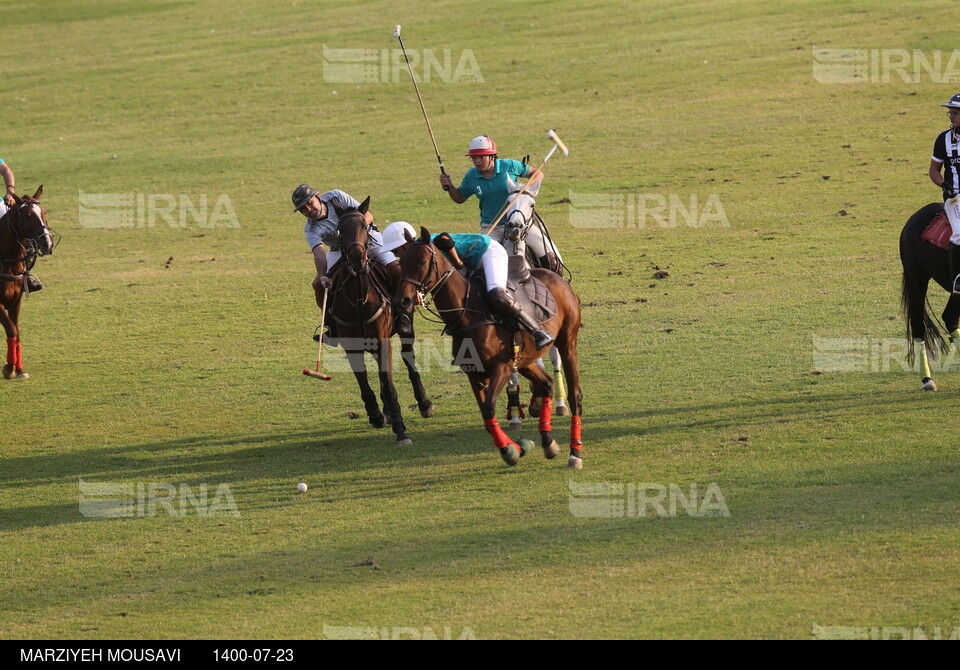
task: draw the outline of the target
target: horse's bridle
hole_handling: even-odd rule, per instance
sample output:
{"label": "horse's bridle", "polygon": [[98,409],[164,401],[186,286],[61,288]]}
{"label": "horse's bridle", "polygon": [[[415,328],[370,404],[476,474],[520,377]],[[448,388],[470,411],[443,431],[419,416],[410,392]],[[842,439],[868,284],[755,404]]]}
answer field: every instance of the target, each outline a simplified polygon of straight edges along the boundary
{"label": "horse's bridle", "polygon": [[[426,294],[431,293],[435,296],[435,292],[444,286],[449,278],[455,270],[452,266],[442,275],[440,273],[437,258],[437,251],[435,246],[417,242],[426,246],[431,253],[431,269],[424,281],[417,280],[406,277],[402,277],[402,281],[412,284],[417,289],[418,304],[426,305]],[[425,283],[430,277],[431,274],[436,274],[438,278],[431,287]]]}
{"label": "horse's bridle", "polygon": [[[370,239],[370,225],[366,225],[364,228],[367,236],[366,241],[362,243],[358,241],[353,242],[345,248],[342,246],[342,237],[338,229],[337,235],[341,242],[340,247],[342,255],[346,258],[346,266],[351,275],[355,276],[369,271],[369,262],[368,251]],[[354,267],[350,252],[354,247],[360,247],[362,251],[362,260],[359,268]]]}
{"label": "horse's bridle", "polygon": [[[21,273],[10,275],[2,272],[2,279],[15,279],[30,271],[35,263],[37,258],[47,254],[38,242],[39,236],[34,238],[28,237],[18,227],[12,219],[16,218],[19,225],[21,214],[35,204],[39,206],[38,202],[25,200],[16,206],[16,217],[10,217],[8,221],[8,229],[23,252],[22,256],[15,258],[0,258],[3,267],[20,263],[24,263],[24,269]],[[42,234],[51,235],[51,247],[55,247],[52,238],[52,232],[47,224],[43,221],[42,214],[40,220],[43,230]]]}

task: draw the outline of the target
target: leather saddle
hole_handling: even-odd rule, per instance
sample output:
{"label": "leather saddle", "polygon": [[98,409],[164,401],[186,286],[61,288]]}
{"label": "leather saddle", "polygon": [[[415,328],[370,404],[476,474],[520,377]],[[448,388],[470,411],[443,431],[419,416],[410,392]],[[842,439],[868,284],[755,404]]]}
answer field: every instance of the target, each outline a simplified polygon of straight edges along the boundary
{"label": "leather saddle", "polygon": [[[509,256],[507,289],[523,312],[532,317],[538,324],[542,324],[557,316],[557,307],[556,300],[545,285],[538,279],[531,274],[521,255]],[[484,272],[479,270],[470,277],[475,287],[482,295],[486,296],[486,286]],[[504,321],[499,316],[497,320]]]}

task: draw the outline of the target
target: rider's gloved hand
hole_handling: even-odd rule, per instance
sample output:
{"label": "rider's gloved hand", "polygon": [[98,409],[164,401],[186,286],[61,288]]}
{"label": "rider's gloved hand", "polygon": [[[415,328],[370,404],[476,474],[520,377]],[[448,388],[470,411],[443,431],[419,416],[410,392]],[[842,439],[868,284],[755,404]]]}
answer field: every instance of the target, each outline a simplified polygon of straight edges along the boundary
{"label": "rider's gloved hand", "polygon": [[441,251],[447,252],[454,248],[455,244],[451,236],[444,231],[433,240],[434,245]]}
{"label": "rider's gloved hand", "polygon": [[950,199],[956,195],[951,184],[947,181],[944,181],[941,185],[942,192],[945,199]]}

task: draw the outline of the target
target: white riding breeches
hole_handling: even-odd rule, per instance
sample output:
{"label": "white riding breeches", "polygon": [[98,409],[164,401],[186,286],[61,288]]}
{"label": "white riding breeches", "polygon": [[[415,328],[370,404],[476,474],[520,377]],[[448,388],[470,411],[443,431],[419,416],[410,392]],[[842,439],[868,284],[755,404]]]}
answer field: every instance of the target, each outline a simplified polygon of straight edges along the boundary
{"label": "white riding breeches", "polygon": [[955,196],[944,202],[943,206],[952,230],[952,234],[950,240],[952,244],[960,246],[960,197]]}
{"label": "white riding breeches", "polygon": [[491,240],[490,246],[481,258],[481,263],[484,270],[486,281],[486,288],[489,291],[496,287],[502,288],[506,289],[508,274],[508,254],[502,245],[495,240]]}
{"label": "white riding breeches", "polygon": [[525,256],[528,247],[534,258],[538,260],[550,252],[554,253],[561,262],[562,258],[558,250],[551,240],[544,238],[539,225],[534,221],[527,229],[524,239],[515,242],[506,238],[507,225],[498,225],[490,234],[491,238],[501,243],[507,250],[515,255]]}

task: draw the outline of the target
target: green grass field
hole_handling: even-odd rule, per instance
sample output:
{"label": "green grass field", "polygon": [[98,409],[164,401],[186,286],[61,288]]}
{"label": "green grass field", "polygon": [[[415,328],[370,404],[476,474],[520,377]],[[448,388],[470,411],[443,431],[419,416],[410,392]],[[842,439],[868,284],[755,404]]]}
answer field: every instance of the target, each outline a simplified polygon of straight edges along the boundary
{"label": "green grass field", "polygon": [[[922,395],[919,375],[902,369],[897,242],[902,223],[921,206],[938,198],[926,174],[935,135],[949,125],[940,105],[960,89],[929,74],[904,82],[822,83],[815,77],[815,48],[941,53],[946,76],[956,36],[948,23],[932,20],[943,3],[490,1],[474,15],[460,3],[48,0],[5,6],[0,37],[5,45],[3,158],[15,169],[19,191],[32,193],[41,183],[50,224],[63,236],[58,250],[35,268],[48,288],[25,301],[21,321],[28,380],[0,383],[0,637],[6,639],[320,638],[376,628],[379,634],[478,638],[811,638],[865,629],[960,630],[956,423],[960,365],[934,374],[941,391]],[[308,380],[318,319],[302,217],[289,212],[292,188],[302,182],[371,197],[379,225],[402,219],[435,231],[475,232],[475,200],[456,207],[439,188],[436,161],[406,69],[371,61],[378,82],[332,82],[323,48],[374,50],[395,58],[394,24],[402,24],[407,52],[474,59],[480,76],[437,77],[420,85],[447,171],[460,177],[469,140],[480,133],[496,137],[502,157],[544,157],[549,127],[570,146],[570,156],[554,155],[538,205],[575,276],[583,307],[584,470],[566,469],[567,420],[554,419],[564,458],[504,466],[485,431],[465,378],[450,369],[447,338],[418,317],[421,366],[437,411],[432,420],[406,409],[415,401],[404,372],[397,383],[414,447],[396,447],[389,429],[376,430],[347,412],[363,411],[356,386],[336,351],[334,381]],[[129,518],[85,517],[79,483],[175,488],[184,509],[144,506]],[[92,194],[188,203],[232,225],[207,226],[198,214],[147,223],[134,203],[132,226],[107,228],[81,201]],[[634,513],[630,491],[641,484],[703,494],[715,483],[730,515]],[[723,220],[660,226],[639,209],[672,199],[702,215],[708,202],[719,203]],[[858,371],[821,373],[816,356],[860,337],[853,354]],[[578,484],[608,487],[606,515],[576,516]],[[183,497],[205,486],[230,493],[216,515]],[[594,197],[597,224],[619,216],[621,227],[585,227],[592,214],[578,204]],[[931,293],[935,313],[946,303],[943,292]]]}

